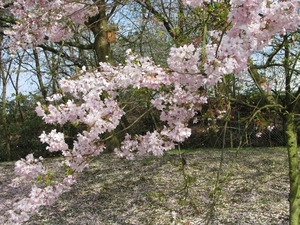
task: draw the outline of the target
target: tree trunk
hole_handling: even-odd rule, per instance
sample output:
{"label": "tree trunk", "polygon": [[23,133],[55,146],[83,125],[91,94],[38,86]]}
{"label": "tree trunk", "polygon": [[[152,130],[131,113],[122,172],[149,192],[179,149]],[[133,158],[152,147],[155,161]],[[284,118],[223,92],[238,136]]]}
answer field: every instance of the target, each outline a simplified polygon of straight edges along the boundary
{"label": "tree trunk", "polygon": [[109,58],[110,54],[110,45],[107,39],[107,30],[108,26],[107,21],[108,19],[106,15],[106,5],[105,1],[102,0],[97,3],[99,3],[98,8],[99,12],[96,16],[92,17],[89,18],[88,25],[90,29],[93,33],[95,39],[94,42],[94,48],[97,59],[97,64],[100,62],[106,62],[110,60]]}
{"label": "tree trunk", "polygon": [[300,196],[299,187],[299,164],[297,146],[297,130],[295,124],[294,118],[294,114],[290,113],[288,113],[284,118],[286,126],[285,129],[287,143],[287,147],[289,164],[289,172],[290,186],[289,205],[290,221],[290,225],[299,225],[299,200]]}
{"label": "tree trunk", "polygon": [[37,50],[35,49],[33,49],[33,54],[35,62],[37,77],[39,85],[39,88],[42,94],[44,100],[46,101],[47,95],[47,90],[45,86],[44,87],[44,83],[41,69],[39,56]]}
{"label": "tree trunk", "polygon": [[[9,72],[5,72],[5,68],[4,67],[5,63],[3,61],[2,53],[3,45],[2,40],[3,42],[3,36],[4,35],[0,34],[0,70],[2,82],[2,103],[1,118],[1,122],[3,126],[4,136],[4,140],[6,153],[7,159],[9,162],[11,159],[11,154],[10,141],[10,137],[8,127],[6,112],[6,92],[8,80]],[[3,24],[1,21],[0,23],[0,28],[4,27],[3,26]],[[0,14],[1,16],[3,12],[3,11],[1,9]],[[9,65],[10,68],[11,64],[11,62]]]}
{"label": "tree trunk", "polygon": [[8,77],[6,75],[3,62],[2,61],[2,53],[0,49],[0,67],[2,83],[2,89],[3,87],[2,94],[2,103],[1,118],[1,122],[3,126],[3,133],[5,146],[6,156],[8,161],[12,160],[11,159],[11,158],[10,137],[9,132],[6,114],[6,93]]}

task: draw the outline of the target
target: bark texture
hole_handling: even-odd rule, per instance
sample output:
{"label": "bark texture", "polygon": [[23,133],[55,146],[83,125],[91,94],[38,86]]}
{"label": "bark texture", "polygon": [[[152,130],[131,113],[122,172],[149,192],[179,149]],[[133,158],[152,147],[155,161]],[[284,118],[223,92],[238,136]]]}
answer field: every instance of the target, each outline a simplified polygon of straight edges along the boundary
{"label": "bark texture", "polygon": [[287,143],[287,147],[289,164],[289,168],[290,188],[289,202],[290,206],[290,225],[299,225],[299,201],[300,197],[299,186],[299,163],[298,159],[297,140],[297,131],[294,120],[294,116],[291,112],[284,117],[286,125],[286,131],[285,129]]}

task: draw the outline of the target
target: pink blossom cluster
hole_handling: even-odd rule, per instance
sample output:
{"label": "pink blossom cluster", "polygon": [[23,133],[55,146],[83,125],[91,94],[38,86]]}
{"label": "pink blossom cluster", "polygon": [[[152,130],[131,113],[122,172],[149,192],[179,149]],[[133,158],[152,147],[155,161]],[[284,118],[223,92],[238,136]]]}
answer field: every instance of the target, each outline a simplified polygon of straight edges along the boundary
{"label": "pink blossom cluster", "polygon": [[70,26],[73,22],[82,26],[89,16],[94,16],[97,12],[97,8],[90,3],[85,1],[86,2],[63,0],[55,0],[51,1],[41,0],[16,0],[10,8],[10,13],[12,13],[16,19],[16,21],[12,28],[5,30],[5,33],[10,36],[11,41],[10,46],[11,50],[17,50],[18,47],[25,48],[38,45],[42,43],[46,40],[53,42],[57,42],[71,38],[73,35]]}
{"label": "pink blossom cluster", "polygon": [[[15,223],[21,223],[27,221],[30,217],[30,216],[36,212],[40,206],[53,204],[56,198],[61,195],[64,191],[69,190],[71,185],[72,185],[76,182],[73,175],[67,175],[62,181],[61,183],[57,182],[53,182],[52,185],[47,185],[43,188],[39,187],[35,184],[32,186],[31,191],[28,197],[16,202],[12,203],[12,208],[8,212]],[[27,182],[34,179],[36,184],[37,182],[36,178],[40,177],[44,178],[47,177],[47,171],[42,164],[43,160],[42,156],[35,160],[32,154],[28,154],[25,159],[18,160],[15,164],[15,172],[19,177],[13,180],[12,186],[17,186],[24,184],[20,181],[24,180]]]}
{"label": "pink blossom cluster", "polygon": [[47,150],[51,152],[59,151],[63,151],[68,149],[68,145],[65,143],[64,134],[60,132],[56,132],[56,129],[54,129],[48,134],[45,133],[45,130],[39,137],[41,142],[43,143],[47,143],[49,146],[46,147]]}
{"label": "pink blossom cluster", "polygon": [[40,188],[35,185],[33,185],[30,193],[28,198],[25,198],[13,204],[13,210],[9,210],[8,212],[15,223],[21,223],[27,221],[30,217],[30,216],[36,212],[40,206],[50,205],[54,203],[57,197],[59,197],[64,191],[69,190],[71,185],[74,184],[75,181],[71,174],[64,179],[62,183],[55,183],[55,184],[51,186],[47,186],[44,188]]}
{"label": "pink blossom cluster", "polygon": [[[164,141],[168,140],[179,143],[183,141],[190,136],[191,132],[190,128],[186,128],[188,123],[197,113],[201,108],[202,104],[206,103],[207,99],[205,95],[199,91],[199,88],[205,86],[205,77],[200,72],[198,64],[199,62],[199,49],[197,49],[192,45],[185,45],[178,48],[172,48],[168,60],[169,67],[172,71],[167,71],[163,76],[168,78],[168,82],[162,79],[158,75],[156,78],[160,78],[161,83],[159,84],[163,87],[167,87],[165,92],[162,88],[156,98],[151,101],[154,107],[162,112],[160,116],[161,121],[165,121],[168,126],[159,132]],[[160,154],[164,153],[162,149]]]}
{"label": "pink blossom cluster", "polygon": [[15,174],[19,176],[23,177],[26,179],[30,179],[30,180],[34,179],[40,175],[45,173],[45,171],[42,164],[43,160],[42,156],[41,158],[40,156],[39,159],[34,159],[33,154],[28,154],[25,159],[22,159],[20,160],[15,163]]}
{"label": "pink blossom cluster", "polygon": [[68,100],[66,104],[60,104],[56,106],[52,105],[49,105],[48,109],[46,114],[43,108],[39,102],[37,104],[39,105],[36,107],[36,111],[38,116],[42,116],[44,121],[47,123],[51,124],[55,122],[59,124],[65,124],[67,121],[72,122],[76,122],[78,121],[78,117],[82,116],[82,118],[85,114],[83,110],[75,104],[73,100]]}
{"label": "pink blossom cluster", "polygon": [[162,135],[162,131],[161,133],[159,133],[156,131],[152,132],[147,132],[146,135],[141,136],[140,134],[137,138],[138,139],[140,144],[138,147],[138,154],[141,155],[145,155],[149,153],[153,154],[155,156],[162,156],[164,152],[165,151],[173,149],[175,148],[173,141],[168,141],[168,139],[164,139]]}
{"label": "pink blossom cluster", "polygon": [[[99,68],[94,71],[87,71],[84,67],[80,72],[79,79],[71,80],[62,79],[60,82],[61,90],[77,99],[80,99],[82,103],[76,105],[74,100],[69,100],[65,103],[59,103],[63,95],[55,94],[47,99],[52,103],[46,108],[39,103],[36,109],[37,114],[42,117],[46,123],[57,123],[62,125],[68,122],[86,124],[90,129],[77,135],[77,139],[73,143],[73,149],[68,149],[63,133],[53,130],[47,135],[44,131],[40,137],[41,141],[48,144],[47,150],[52,151],[61,151],[66,159],[65,163],[75,171],[81,171],[88,166],[87,157],[97,155],[104,150],[105,147],[100,138],[101,134],[114,130],[118,125],[121,118],[124,114],[123,110],[120,108],[116,99],[122,90],[126,91],[127,87],[132,87],[136,88],[145,87],[155,90],[161,86],[170,85],[171,82],[164,69],[154,65],[153,61],[149,58],[141,58],[128,51],[128,59],[126,64],[114,67],[107,63],[101,63]],[[157,155],[161,154],[159,150],[163,151],[164,141],[159,139],[158,133],[149,133],[144,137],[138,136],[140,144],[139,150],[143,152],[146,148],[154,154]],[[178,93],[173,99],[181,99],[180,104],[184,104]],[[153,147],[146,147],[143,142],[152,143]],[[190,102],[198,102],[192,98],[190,93],[189,95]],[[104,92],[108,95],[106,98],[101,97]],[[154,140],[150,141],[151,137]],[[153,143],[156,143],[156,148]]]}
{"label": "pink blossom cluster", "polygon": [[[216,84],[224,74],[239,73],[247,68],[249,56],[256,50],[259,50],[269,44],[272,37],[277,34],[284,34],[287,32],[297,30],[300,19],[299,12],[300,2],[293,0],[284,1],[250,0],[240,1],[242,0],[231,0],[231,10],[228,16],[228,21],[231,25],[231,29],[225,32],[216,30],[210,31],[211,39],[218,41],[209,43],[205,47],[205,54],[206,59],[203,63],[204,71],[208,77],[204,78],[206,86],[212,86]],[[183,48],[179,48],[173,51],[178,59],[174,57],[170,57],[170,67],[178,65],[176,69],[179,73],[185,70],[189,71],[184,65],[190,61],[189,56],[184,56],[181,52]],[[204,1],[191,1],[186,0],[185,3],[194,7],[199,6],[201,7]]]}
{"label": "pink blossom cluster", "polygon": [[[36,109],[37,114],[42,117],[45,122],[63,124],[68,122],[88,124],[89,130],[77,135],[77,139],[73,142],[73,148],[70,150],[65,142],[63,134],[53,129],[48,135],[44,131],[40,137],[42,143],[48,143],[48,151],[61,151],[66,158],[66,164],[74,170],[79,172],[88,166],[86,158],[98,154],[104,150],[104,146],[100,138],[101,134],[114,130],[125,112],[119,106],[117,100],[118,95],[129,87],[140,88],[149,88],[153,90],[165,89],[168,91],[160,91],[152,102],[154,106],[161,111],[161,120],[166,122],[168,126],[161,131],[149,132],[143,136],[137,135],[131,142],[127,135],[119,154],[128,158],[132,158],[131,154],[137,150],[138,154],[142,155],[147,153],[151,153],[155,155],[162,155],[164,151],[174,147],[174,142],[181,142],[190,136],[191,130],[187,126],[188,122],[193,118],[203,103],[206,103],[206,97],[201,93],[197,91],[204,83],[203,75],[195,74],[188,74],[192,71],[194,73],[199,72],[196,66],[192,69],[191,65],[185,65],[190,71],[182,70],[182,74],[176,71],[171,72],[155,65],[150,58],[141,58],[128,51],[128,58],[125,65],[113,66],[107,63],[101,63],[99,68],[94,71],[87,71],[83,68],[78,79],[70,80],[62,79],[60,83],[62,91],[71,95],[76,99],[80,99],[82,103],[76,105],[73,100],[69,100],[65,103],[58,103],[62,96],[58,93],[48,98],[48,100],[54,103],[49,105],[46,109],[39,103]],[[195,64],[199,59],[197,51],[193,46],[183,46],[180,53],[182,61],[192,60]],[[200,77],[196,83],[191,76]],[[101,97],[104,92],[107,94],[106,98]],[[170,57],[175,57],[175,53],[171,53]],[[173,69],[177,69],[174,64]]]}
{"label": "pink blossom cluster", "polygon": [[155,156],[162,156],[164,152],[165,151],[169,150],[174,149],[175,146],[173,141],[167,140],[163,134],[163,132],[160,133],[156,131],[153,132],[147,132],[146,135],[137,135],[133,140],[132,137],[128,134],[126,135],[124,140],[122,141],[120,149],[115,148],[117,149],[114,150],[116,154],[120,157],[124,157],[127,159],[131,160],[135,159],[137,153],[138,156],[143,156],[151,154]]}
{"label": "pink blossom cluster", "polygon": [[200,52],[199,54],[199,49],[195,49],[194,45],[190,44],[191,45],[185,45],[181,47],[175,48],[171,48],[169,56],[170,56],[167,61],[170,69],[175,71],[179,73],[188,74],[194,74],[199,73],[199,65],[198,67]]}
{"label": "pink blossom cluster", "polygon": [[[125,65],[113,66],[107,63],[101,63],[99,69],[94,71],[87,71],[83,68],[78,79],[72,80],[62,79],[60,83],[62,91],[71,95],[76,99],[81,99],[82,103],[76,105],[71,99],[65,103],[60,103],[54,104],[62,97],[57,94],[47,99],[55,103],[49,105],[46,111],[39,102],[36,111],[47,123],[56,123],[63,124],[67,122],[79,122],[88,125],[89,130],[77,135],[77,140],[74,141],[72,150],[68,150],[62,133],[58,133],[54,130],[47,134],[43,133],[40,137],[42,142],[48,143],[48,149],[51,151],[61,150],[66,158],[66,164],[76,171],[80,171],[84,168],[88,166],[85,158],[88,156],[96,155],[103,151],[104,147],[101,143],[100,135],[107,131],[111,131],[116,128],[125,112],[118,106],[117,98],[120,93],[129,87],[140,88],[149,88],[156,91],[162,87],[168,89],[168,91],[157,93],[157,98],[152,101],[155,107],[161,111],[161,120],[167,122],[169,128],[165,128],[160,132],[156,131],[152,133],[148,133],[144,136],[138,136],[133,139],[139,142],[137,146],[136,141],[130,142],[128,135],[123,143],[128,147],[120,147],[123,152],[118,155],[123,155],[127,152],[126,148],[138,150],[138,154],[142,154],[151,152],[155,155],[162,155],[164,150],[168,150],[174,147],[173,141],[177,142],[181,142],[190,136],[191,131],[186,127],[189,121],[196,113],[206,101],[206,97],[200,93],[194,92],[200,87],[204,85],[200,78],[198,83],[192,82],[192,77],[185,79],[185,73],[169,72],[154,64],[150,58],[141,58],[128,51],[128,58]],[[194,48],[190,47],[184,47],[182,53],[186,55],[194,55]],[[108,95],[104,100],[101,96],[104,91]]]}
{"label": "pink blossom cluster", "polygon": [[183,0],[183,4],[189,5],[193,7],[201,7],[204,2],[209,3],[212,1],[210,0]]}
{"label": "pink blossom cluster", "polygon": [[248,0],[244,1],[238,0],[231,0],[232,9],[228,16],[228,21],[230,21],[233,26],[228,33],[228,38],[237,38],[239,41],[232,39],[231,45],[236,44],[239,55],[235,57],[240,60],[239,64],[246,64],[249,57],[255,50],[259,50],[269,44],[272,37],[277,34],[286,34],[286,32],[297,30],[300,19],[299,13],[300,3],[299,1],[291,0],[284,1],[252,0]]}

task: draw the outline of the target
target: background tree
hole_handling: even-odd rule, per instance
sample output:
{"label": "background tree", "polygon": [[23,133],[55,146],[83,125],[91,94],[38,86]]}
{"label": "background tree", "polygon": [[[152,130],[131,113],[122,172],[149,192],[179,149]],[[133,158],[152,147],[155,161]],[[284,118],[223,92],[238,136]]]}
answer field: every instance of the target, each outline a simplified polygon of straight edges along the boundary
{"label": "background tree", "polygon": [[[4,59],[3,58],[3,54],[1,49],[0,52],[0,66],[2,86],[1,113],[1,121],[3,133],[3,140],[5,148],[7,159],[8,160],[12,159],[11,158],[10,135],[8,129],[8,125],[6,109],[6,101],[8,84],[10,73],[9,75],[10,71],[11,62],[6,63]],[[3,35],[1,35],[0,38],[0,44],[2,45],[3,41]],[[8,68],[5,67],[5,64],[7,64]],[[1,47],[2,50],[2,46]]]}

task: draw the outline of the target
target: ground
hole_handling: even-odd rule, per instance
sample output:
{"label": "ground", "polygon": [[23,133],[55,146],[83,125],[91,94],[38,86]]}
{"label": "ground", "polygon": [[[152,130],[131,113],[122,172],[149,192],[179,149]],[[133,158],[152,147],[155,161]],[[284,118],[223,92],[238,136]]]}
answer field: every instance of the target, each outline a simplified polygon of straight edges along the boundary
{"label": "ground", "polygon": [[[183,155],[187,163],[182,167],[182,160],[176,152],[167,153],[164,157],[147,157],[133,161],[121,159],[112,154],[104,154],[92,161],[89,168],[79,175],[77,184],[68,192],[64,193],[54,205],[42,208],[40,212],[31,218],[26,224],[35,225],[72,225],[160,225],[177,224],[189,225],[216,224],[267,224],[288,224],[288,164],[285,148],[257,148],[238,150],[224,149],[224,160],[220,171],[221,149],[207,149],[186,151]],[[0,211],[5,212],[10,203],[28,194],[29,186],[25,185],[17,188],[9,185],[13,171],[13,163],[0,163]],[[48,166],[57,169],[56,165],[61,159],[57,158],[48,160]],[[0,220],[4,225],[7,215],[1,213]],[[219,171],[219,183],[215,185]]]}

